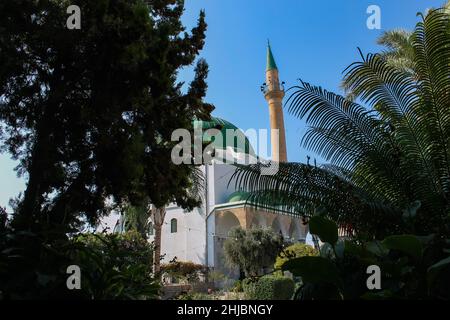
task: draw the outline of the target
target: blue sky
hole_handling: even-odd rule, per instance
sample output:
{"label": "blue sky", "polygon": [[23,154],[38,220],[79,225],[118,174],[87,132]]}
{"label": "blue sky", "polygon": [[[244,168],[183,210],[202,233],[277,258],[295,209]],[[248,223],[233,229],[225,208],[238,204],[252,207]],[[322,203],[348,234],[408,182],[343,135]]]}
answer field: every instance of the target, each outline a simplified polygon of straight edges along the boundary
{"label": "blue sky", "polygon": [[[208,26],[206,45],[201,55],[210,64],[209,88],[206,100],[217,106],[214,115],[226,119],[242,129],[269,127],[268,107],[259,89],[260,85],[264,82],[267,38],[271,41],[272,48],[280,73],[281,80],[285,81],[287,87],[295,85],[298,78],[332,91],[338,92],[343,69],[359,58],[357,46],[365,53],[380,51],[375,41],[382,31],[400,27],[412,29],[419,20],[415,13],[422,12],[427,8],[440,6],[445,0],[275,0],[186,0],[185,24],[190,27],[195,23],[200,9],[205,9]],[[17,177],[13,169],[16,164],[6,155],[0,155],[0,206],[6,206],[10,198],[16,196],[25,186],[24,180]],[[306,129],[304,123],[285,113],[288,155],[290,161],[304,162],[309,152],[301,148],[300,140]],[[368,5],[378,5],[381,9],[381,30],[370,30],[365,26],[368,16],[366,12]],[[192,77],[192,68],[187,68],[180,73],[180,79],[188,82]]]}

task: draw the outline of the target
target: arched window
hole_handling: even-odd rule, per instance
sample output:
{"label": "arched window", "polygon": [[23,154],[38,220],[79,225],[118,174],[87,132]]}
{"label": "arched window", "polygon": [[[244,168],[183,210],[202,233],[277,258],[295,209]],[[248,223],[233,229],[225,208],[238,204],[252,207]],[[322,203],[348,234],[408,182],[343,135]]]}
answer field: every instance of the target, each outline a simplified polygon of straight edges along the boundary
{"label": "arched window", "polygon": [[154,234],[154,227],[152,222],[149,222],[149,236],[153,236]]}
{"label": "arched window", "polygon": [[173,218],[172,220],[171,218],[171,233],[177,233],[177,219]]}

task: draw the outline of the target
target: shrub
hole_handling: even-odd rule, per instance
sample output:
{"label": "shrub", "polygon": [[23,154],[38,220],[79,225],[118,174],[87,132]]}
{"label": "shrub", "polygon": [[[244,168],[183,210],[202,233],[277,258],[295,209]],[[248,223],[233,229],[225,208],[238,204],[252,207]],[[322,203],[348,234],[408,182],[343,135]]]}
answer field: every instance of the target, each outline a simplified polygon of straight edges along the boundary
{"label": "shrub", "polygon": [[161,265],[161,271],[165,273],[171,277],[173,277],[179,280],[185,280],[189,282],[194,282],[199,280],[199,275],[203,274],[203,275],[207,272],[207,268],[203,265],[190,262],[174,261],[167,264]]}
{"label": "shrub", "polygon": [[301,243],[296,243],[284,249],[282,253],[278,256],[274,265],[274,269],[277,270],[281,269],[281,266],[287,261],[294,258],[297,258],[305,256],[317,256],[318,254],[317,250],[311,246]]}
{"label": "shrub", "polygon": [[[287,270],[297,276],[302,278],[302,285],[297,291],[294,298],[301,300],[327,300],[384,299],[435,299],[450,300],[450,289],[448,285],[450,281],[450,240],[439,235],[419,236],[410,234],[394,235],[387,237],[381,241],[357,241],[338,239],[338,229],[336,223],[326,218],[317,215],[310,219],[310,232],[318,236],[324,243],[321,249],[320,256],[309,256],[291,259],[283,264],[282,270]],[[368,288],[368,266],[377,265],[381,271],[375,277],[382,283],[381,287],[375,290]]]}
{"label": "shrub", "polygon": [[244,281],[244,291],[248,299],[255,300],[290,300],[294,294],[295,284],[293,280],[289,278],[285,277],[273,276],[264,276],[257,280],[252,282],[251,280]]}
{"label": "shrub", "polygon": [[243,271],[247,277],[254,277],[260,275],[263,268],[270,267],[273,265],[278,254],[281,250],[283,246],[283,241],[281,236],[269,229],[255,229],[245,230],[239,227],[233,229],[229,232],[229,236],[224,245],[225,257],[228,264],[233,267],[238,267]]}
{"label": "shrub", "polygon": [[94,234],[90,233],[86,234],[81,234],[75,238],[75,242],[81,242],[87,247],[100,253],[106,253],[114,247],[118,255],[117,259],[114,263],[119,265],[119,267],[126,265],[131,265],[142,264],[147,265],[149,269],[153,264],[153,249],[151,244],[144,238],[141,235],[138,231],[131,230],[124,233],[116,234]]}
{"label": "shrub", "polygon": [[188,293],[178,296],[177,300],[195,300],[199,301],[204,300],[214,300],[214,297],[211,295],[203,293]]}
{"label": "shrub", "polygon": [[[48,242],[41,234],[8,230],[0,234],[0,296],[4,299],[108,299],[154,299],[158,297],[159,289],[159,284],[151,273],[151,265],[147,255],[151,255],[151,246],[146,242],[143,248],[137,245],[143,243],[132,235],[116,235],[94,234],[81,235],[73,239]],[[66,271],[69,265],[76,265],[80,267],[82,276],[81,290],[68,290],[66,283],[68,275]]]}
{"label": "shrub", "polygon": [[232,292],[239,293],[239,292],[243,292],[244,288],[243,290],[243,285],[241,280],[237,280],[234,284],[233,289],[232,287]]}
{"label": "shrub", "polygon": [[76,242],[82,244],[85,249],[74,253],[73,258],[84,272],[84,285],[82,286],[88,295],[96,299],[106,299],[110,300],[117,299],[153,299],[158,298],[159,284],[153,276],[152,271],[152,246],[136,231],[129,231],[123,234],[83,234],[76,238]]}

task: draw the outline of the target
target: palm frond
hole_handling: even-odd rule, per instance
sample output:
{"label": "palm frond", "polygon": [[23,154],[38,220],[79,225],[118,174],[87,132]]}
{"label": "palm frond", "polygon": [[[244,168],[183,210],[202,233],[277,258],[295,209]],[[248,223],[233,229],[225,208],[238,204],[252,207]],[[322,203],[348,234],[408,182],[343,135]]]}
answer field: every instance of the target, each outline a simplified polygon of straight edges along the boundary
{"label": "palm frond", "polygon": [[191,186],[188,190],[188,195],[194,199],[198,199],[200,201],[204,201],[205,189],[205,178],[202,170],[198,166],[194,166],[190,175]]}
{"label": "palm frond", "polygon": [[[360,233],[368,232],[368,227],[380,234],[388,231],[378,226],[389,220],[393,229],[400,228],[401,216],[398,209],[385,204],[382,200],[370,196],[347,179],[340,178],[339,176],[323,167],[315,167],[299,163],[279,163],[279,170],[274,176],[262,175],[261,170],[269,164],[259,164],[245,166],[239,166],[230,181],[235,181],[235,186],[250,192],[246,204],[262,209],[266,209],[306,219],[312,216],[319,207],[325,208],[331,218],[341,226],[346,228],[350,227]],[[345,171],[334,166],[334,170]]]}
{"label": "palm frond", "polygon": [[[450,204],[450,0],[445,8],[429,11],[416,26],[414,32],[396,30],[384,33],[378,42],[388,49],[380,54],[361,55],[361,60],[354,63],[345,70],[343,85],[345,90],[351,94],[352,100],[301,81],[299,85],[290,89],[292,93],[286,103],[291,114],[306,121],[308,129],[302,140],[303,146],[327,159],[331,163],[321,168],[297,163],[280,163],[278,172],[271,176],[261,174],[265,164],[239,166],[233,178],[238,188],[250,191],[249,202],[253,205],[277,209],[281,212],[307,218],[319,207],[324,207],[332,219],[345,228],[350,225],[358,233],[366,233],[377,236],[398,232],[408,232],[448,234]],[[402,218],[403,209],[417,203],[421,204],[413,223]],[[399,64],[407,65],[409,69],[400,68]]]}
{"label": "palm frond", "polygon": [[450,17],[445,10],[440,9],[431,11],[417,26],[413,36],[413,43],[417,68],[418,80],[419,86],[418,91],[421,102],[416,111],[418,112],[417,123],[428,138],[429,152],[433,158],[434,164],[438,171],[438,177],[439,183],[448,199],[450,188],[450,79]]}
{"label": "palm frond", "polygon": [[[376,116],[374,112],[368,111],[360,105],[348,100],[343,97],[306,83],[301,82],[300,86],[293,87],[294,91],[287,101],[288,111],[299,118],[305,118],[309,128],[302,140],[305,147],[317,153],[333,164],[348,171],[353,171],[357,162],[361,168],[364,162],[368,168],[376,168],[377,182],[371,185],[381,185],[380,180],[388,187],[370,189],[374,196],[382,197],[388,194],[399,194],[393,191],[402,188],[402,184],[396,160],[398,148],[390,137],[387,123]],[[402,197],[402,203],[409,203],[407,197]],[[409,190],[405,190],[404,194],[408,194]]]}

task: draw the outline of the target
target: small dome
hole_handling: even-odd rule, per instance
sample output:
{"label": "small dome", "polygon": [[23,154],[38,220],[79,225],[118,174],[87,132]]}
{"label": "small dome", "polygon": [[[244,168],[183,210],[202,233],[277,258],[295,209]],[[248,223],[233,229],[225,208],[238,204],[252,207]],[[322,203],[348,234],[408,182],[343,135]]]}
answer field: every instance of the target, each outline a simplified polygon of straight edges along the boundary
{"label": "small dome", "polygon": [[249,197],[249,193],[244,191],[236,191],[229,196],[227,200],[227,203],[231,203],[235,202],[246,201]]}
{"label": "small dome", "polygon": [[[195,128],[200,128],[204,131],[215,128],[220,130],[222,134],[222,142],[221,139],[217,139],[213,136],[208,134],[205,132],[203,136],[203,141],[207,143],[211,142],[213,146],[217,149],[225,150],[229,147],[232,147],[235,152],[241,152],[245,153],[249,155],[255,156],[255,153],[248,139],[243,132],[236,127],[236,126],[229,122],[220,118],[212,117],[210,121],[195,120],[193,124]],[[227,130],[234,130],[236,134],[233,141],[228,141],[227,136]]]}

